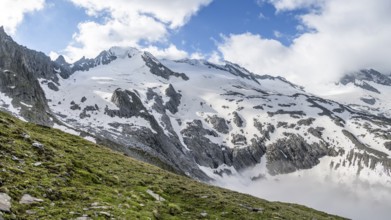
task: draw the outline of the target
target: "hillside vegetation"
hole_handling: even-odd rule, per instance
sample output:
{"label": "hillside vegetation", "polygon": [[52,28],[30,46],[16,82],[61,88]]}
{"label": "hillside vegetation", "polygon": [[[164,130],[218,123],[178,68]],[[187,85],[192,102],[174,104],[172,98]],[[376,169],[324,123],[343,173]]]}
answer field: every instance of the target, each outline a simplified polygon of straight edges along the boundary
{"label": "hillside vegetation", "polygon": [[[64,133],[58,130],[23,122],[4,113],[0,112],[0,210],[0,219],[142,219],[341,219],[303,206],[276,202],[270,202],[250,196],[203,184],[182,176],[175,175],[159,168],[143,163],[87,141],[79,137]],[[11,201],[11,208],[7,211],[7,202],[1,200],[8,197]]]}

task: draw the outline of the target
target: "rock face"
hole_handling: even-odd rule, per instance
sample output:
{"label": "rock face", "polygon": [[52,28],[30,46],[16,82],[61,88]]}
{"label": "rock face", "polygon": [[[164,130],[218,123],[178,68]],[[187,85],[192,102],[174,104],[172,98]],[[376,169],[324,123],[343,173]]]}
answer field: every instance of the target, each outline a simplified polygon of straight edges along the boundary
{"label": "rock face", "polygon": [[362,100],[365,104],[366,103],[370,105],[374,105],[376,103],[376,99],[372,98],[361,98],[361,102]]}
{"label": "rock face", "polygon": [[178,94],[170,83],[169,86],[165,91],[165,94],[170,98],[166,105],[165,105],[168,110],[173,114],[177,113],[178,111],[178,107],[180,104],[181,96],[182,96],[179,92]]}
{"label": "rock face", "polygon": [[11,206],[11,198],[8,194],[4,193],[0,193],[0,212],[10,212]]}
{"label": "rock face", "polygon": [[[370,70],[362,70],[358,72],[346,75],[340,80],[341,85],[346,85],[350,83],[352,83],[356,86],[368,91],[379,94],[381,93],[378,89],[368,83],[374,83],[385,86],[391,86],[391,80],[390,76],[388,76],[377,71],[372,69],[368,69]],[[361,101],[365,101],[367,99],[365,99]],[[371,105],[372,101],[369,101]]]}
{"label": "rock face", "polygon": [[110,50],[108,51],[102,51],[96,58],[92,59],[88,59],[84,57],[72,64],[67,63],[64,57],[61,55],[56,59],[55,63],[61,67],[62,69],[71,74],[77,71],[87,71],[90,69],[100,65],[106,65],[117,59],[117,57],[114,53],[114,52]]}
{"label": "rock face", "polygon": [[187,128],[181,131],[185,143],[188,148],[191,149],[196,162],[201,165],[204,166],[216,168],[223,164],[227,164],[232,165],[232,157],[228,152],[221,150],[222,147],[217,144],[213,143],[207,138],[204,136],[212,136],[217,137],[218,135],[215,131],[209,130],[204,128],[201,120],[195,120],[195,121],[187,123]]}
{"label": "rock face", "polygon": [[120,109],[118,110],[111,110],[107,108],[105,109],[105,113],[111,116],[112,117],[118,116],[119,117],[127,117],[129,118],[133,116],[138,116],[140,115],[142,110],[146,110],[145,109],[139,97],[135,93],[128,90],[123,90],[119,88],[117,89],[116,89],[112,96],[111,101]]}
{"label": "rock face", "polygon": [[[187,123],[187,127],[181,132],[186,145],[191,151],[197,163],[202,166],[214,168],[218,168],[220,166],[225,164],[229,166],[233,166],[236,170],[241,170],[259,163],[261,158],[265,152],[265,147],[261,144],[254,141],[250,147],[241,149],[237,148],[232,149],[224,145],[220,145],[212,142],[206,137],[209,136],[218,137],[219,135],[214,131],[206,129],[203,126],[202,121],[196,119],[195,121]],[[237,135],[240,142],[244,136]],[[225,172],[230,172],[226,170]]]}
{"label": "rock face", "polygon": [[162,64],[151,54],[145,51],[142,57],[145,62],[145,64],[149,67],[152,74],[156,75],[165,79],[170,79],[171,76],[175,77],[179,77],[183,79],[183,80],[187,80],[190,78],[183,73],[178,73],[174,72]]}
{"label": "rock face", "polygon": [[356,73],[349,74],[343,77],[340,81],[343,85],[345,85],[349,83],[354,83],[357,81],[356,80],[373,82],[379,84],[389,86],[391,86],[391,79],[389,76],[382,74],[379,72],[375,70],[371,69],[367,70],[362,70]]}
{"label": "rock face", "polygon": [[228,62],[224,65],[219,65],[208,62],[205,62],[205,65],[211,67],[209,68],[214,68],[219,70],[226,71],[233,75],[243,78],[251,80],[257,83],[259,83],[256,79],[256,75],[250,72],[244,68],[239,66],[239,65],[229,62]]}
{"label": "rock face", "polygon": [[326,156],[328,151],[327,146],[322,143],[318,144],[318,143],[311,145],[305,142],[303,138],[299,136],[289,134],[286,139],[281,139],[274,144],[268,146],[267,153],[267,166],[269,171],[273,174],[288,173],[293,172],[299,169],[307,169],[311,168],[319,163],[319,158]]}
{"label": "rock face", "polygon": [[17,108],[21,108],[20,113],[23,117],[30,121],[41,124],[51,125],[52,123],[46,112],[50,112],[44,93],[40,86],[38,79],[44,79],[52,81],[51,88],[55,90],[59,77],[65,78],[69,77],[70,73],[56,63],[51,61],[45,54],[28,49],[17,44],[5,33],[3,28],[0,28],[0,93],[4,93],[8,96],[13,98],[12,105]]}
{"label": "rock face", "polygon": [[233,112],[233,118],[234,116],[233,120],[236,125],[236,126],[241,127],[242,127],[244,122],[243,121],[242,119],[237,112]]}
{"label": "rock face", "polygon": [[221,133],[226,134],[228,133],[229,129],[228,125],[226,123],[225,119],[217,116],[215,115],[212,116],[207,118],[206,121],[211,124],[213,125],[214,129]]}
{"label": "rock face", "polygon": [[111,141],[124,144],[128,142],[127,138],[132,137],[133,148],[139,146],[139,148],[167,165],[173,170],[178,173],[190,173],[195,174],[196,177],[203,179],[209,179],[206,175],[201,172],[195,164],[190,155],[182,150],[180,141],[177,135],[167,136],[162,127],[164,127],[169,132],[175,134],[172,129],[172,125],[169,118],[166,114],[166,107],[164,106],[160,96],[159,96],[151,90],[149,90],[148,97],[155,102],[153,109],[161,114],[162,125],[159,123],[154,116],[149,113],[136,93],[126,90],[116,89],[111,100],[119,109],[117,110],[105,109],[105,114],[114,117],[126,118],[139,117],[145,119],[150,125],[152,130],[148,129],[134,129],[130,126],[126,124],[117,124],[123,129],[123,133],[127,136],[114,139],[108,137]]}

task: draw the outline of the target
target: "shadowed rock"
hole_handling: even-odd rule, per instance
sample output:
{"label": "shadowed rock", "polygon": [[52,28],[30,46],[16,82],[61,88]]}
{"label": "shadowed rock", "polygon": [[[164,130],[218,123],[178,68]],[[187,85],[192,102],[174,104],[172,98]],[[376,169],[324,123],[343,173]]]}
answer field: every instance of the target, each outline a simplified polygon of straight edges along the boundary
{"label": "shadowed rock", "polygon": [[178,111],[178,106],[180,105],[180,101],[182,96],[181,94],[175,91],[174,87],[170,84],[168,88],[165,90],[165,94],[170,98],[168,102],[166,103],[165,107],[173,114],[177,113]]}
{"label": "shadowed rock", "polygon": [[288,137],[279,140],[275,143],[267,146],[267,167],[270,173],[273,175],[293,172],[299,169],[307,169],[311,168],[319,163],[319,158],[327,155],[329,151],[325,145],[321,143],[308,144],[301,136],[293,134],[288,134]]}
{"label": "shadowed rock", "polygon": [[150,69],[151,73],[157,76],[159,76],[163,78],[168,80],[171,76],[181,78],[184,80],[189,80],[188,76],[186,74],[182,73],[177,73],[171,70],[162,64],[151,54],[147,52],[144,52],[143,56],[142,54],[142,57],[146,64]]}
{"label": "shadowed rock", "polygon": [[228,134],[229,130],[229,128],[224,118],[221,118],[215,115],[211,116],[210,116],[206,119],[205,119],[208,123],[212,124],[213,128],[217,130],[219,132],[224,134]]}
{"label": "shadowed rock", "polygon": [[233,120],[235,124],[239,127],[242,127],[243,125],[243,121],[242,119],[237,112],[233,112],[233,118],[234,116]]}

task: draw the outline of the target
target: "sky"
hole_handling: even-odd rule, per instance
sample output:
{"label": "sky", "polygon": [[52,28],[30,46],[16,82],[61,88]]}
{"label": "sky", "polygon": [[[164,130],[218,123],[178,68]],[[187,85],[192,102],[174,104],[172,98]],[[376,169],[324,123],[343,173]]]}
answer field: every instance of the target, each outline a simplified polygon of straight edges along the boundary
{"label": "sky", "polygon": [[33,49],[45,52],[54,59],[60,54],[64,55],[70,63],[84,56],[91,58],[113,46],[129,46],[149,51],[159,58],[178,59],[186,58],[205,59],[214,62],[225,60],[237,63],[257,74],[266,74],[284,77],[293,82],[302,85],[316,85],[323,82],[334,82],[344,74],[366,68],[373,68],[386,73],[391,73],[391,10],[391,1],[387,0],[204,0],[113,0],[109,1],[97,0],[0,0],[0,25],[19,43]]}

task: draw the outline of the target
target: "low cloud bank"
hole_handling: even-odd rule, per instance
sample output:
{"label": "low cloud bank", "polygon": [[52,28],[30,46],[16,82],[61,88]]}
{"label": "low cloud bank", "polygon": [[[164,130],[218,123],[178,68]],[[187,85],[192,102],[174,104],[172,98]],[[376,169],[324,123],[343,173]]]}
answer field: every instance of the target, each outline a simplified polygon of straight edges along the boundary
{"label": "low cloud bank", "polygon": [[386,220],[390,219],[391,213],[391,188],[384,185],[378,184],[370,184],[364,181],[359,178],[346,180],[338,179],[336,175],[331,175],[326,171],[323,175],[321,169],[305,170],[286,175],[273,176],[262,174],[266,177],[253,181],[250,179],[262,170],[261,165],[242,173],[232,176],[216,177],[215,185],[255,196],[272,201],[278,201],[301,204],[325,212],[357,220],[375,219],[380,220]]}

